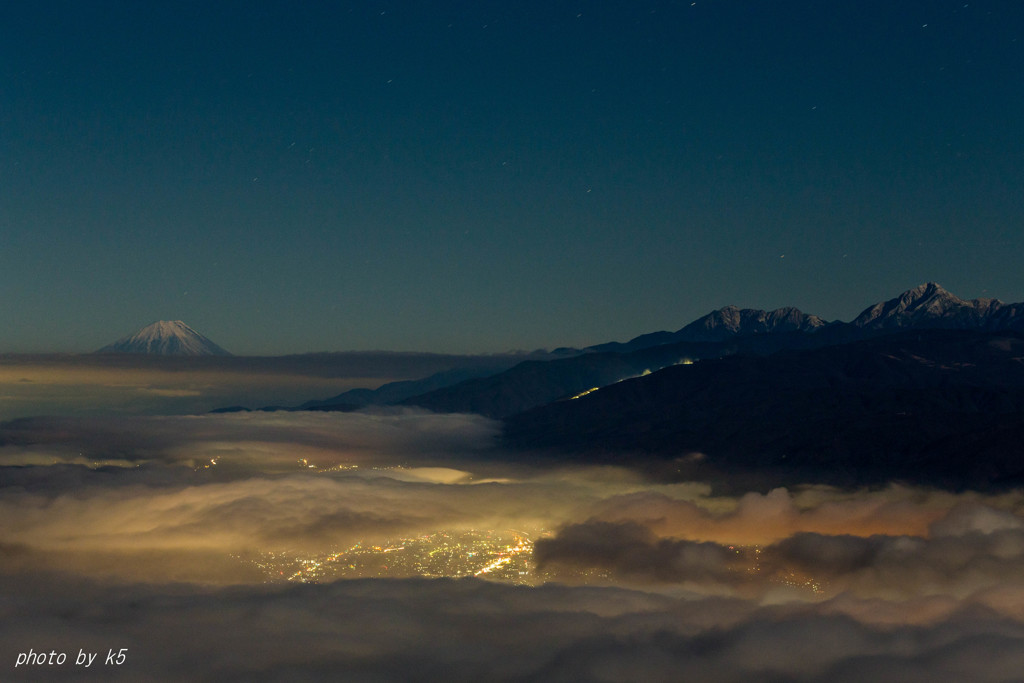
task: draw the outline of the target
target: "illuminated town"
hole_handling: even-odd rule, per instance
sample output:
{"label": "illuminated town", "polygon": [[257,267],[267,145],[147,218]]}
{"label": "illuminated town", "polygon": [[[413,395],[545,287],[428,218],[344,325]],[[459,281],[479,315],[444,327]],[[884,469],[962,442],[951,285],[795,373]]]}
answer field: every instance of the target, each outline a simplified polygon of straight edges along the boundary
{"label": "illuminated town", "polygon": [[332,581],[341,578],[386,577],[399,578],[417,576],[436,578],[474,576],[495,581],[530,584],[543,579],[533,571],[533,537],[544,533],[531,534],[521,531],[468,530],[464,531],[444,531],[413,537],[395,539],[376,544],[357,543],[347,548],[305,558],[293,552],[262,552],[252,558],[240,558],[257,566],[266,574],[268,581],[285,581],[309,583]]}
{"label": "illuminated town", "polygon": [[[384,541],[378,544],[358,543],[344,549],[313,555],[303,555],[289,551],[266,551],[237,559],[259,568],[269,582],[319,583],[349,578],[474,577],[504,583],[535,585],[554,580],[569,580],[574,583],[606,584],[613,581],[612,572],[603,568],[559,567],[551,571],[537,571],[533,557],[534,539],[550,535],[545,530],[532,533],[510,529],[505,531],[485,530],[445,531]],[[825,593],[825,583],[792,570],[782,570],[765,577],[769,583],[786,586],[818,595]],[[728,546],[738,557],[737,571],[752,575],[767,571],[761,561],[761,549],[756,546]]]}
{"label": "illuminated town", "polygon": [[[557,567],[549,571],[537,569],[533,556],[535,539],[553,535],[550,531],[539,529],[527,531],[512,529],[501,530],[451,529],[375,542],[360,541],[350,546],[313,554],[287,550],[265,550],[233,557],[258,569],[268,582],[319,583],[351,578],[474,577],[498,582],[533,585],[555,580],[568,580],[574,583],[613,583],[613,571],[599,567]],[[764,580],[819,595],[825,592],[823,582],[793,570],[770,570],[763,566],[760,546],[731,545],[727,548],[738,556],[735,571],[750,575],[770,573]],[[320,467],[301,457],[295,463],[300,469],[325,474],[360,470],[356,464],[338,464],[328,467]],[[374,470],[404,471],[404,466],[370,467]],[[218,465],[218,459],[214,458],[201,469],[210,469]],[[575,398],[594,392],[596,388],[584,392]]]}
{"label": "illuminated town", "polygon": [[[535,539],[552,536],[552,532],[543,529],[457,530],[447,529],[419,535],[369,542],[365,541],[319,553],[300,552],[293,550],[264,550],[234,556],[236,560],[257,568],[267,582],[317,583],[356,578],[440,578],[475,577],[497,582],[536,585],[549,581],[567,581],[580,584],[614,584],[614,571],[606,567],[560,566],[538,571],[533,555]],[[774,568],[765,565],[761,547],[757,545],[728,545],[728,549],[737,556],[733,571],[750,576],[761,575],[759,580],[819,595],[826,593],[826,582],[791,568]],[[322,467],[300,457],[293,466],[322,475],[359,471],[359,465],[348,463]],[[368,467],[367,469],[400,472],[406,470],[405,466]],[[210,469],[219,465],[217,457],[197,469]]]}

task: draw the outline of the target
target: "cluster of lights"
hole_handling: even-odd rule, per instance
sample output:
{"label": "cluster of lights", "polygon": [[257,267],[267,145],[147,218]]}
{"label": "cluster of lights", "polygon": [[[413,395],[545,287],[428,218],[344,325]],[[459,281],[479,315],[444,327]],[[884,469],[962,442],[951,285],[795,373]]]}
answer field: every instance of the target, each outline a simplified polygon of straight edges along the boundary
{"label": "cluster of lights", "polygon": [[464,531],[444,531],[391,541],[380,545],[357,543],[347,548],[313,556],[300,556],[287,552],[262,552],[246,561],[256,565],[266,574],[269,580],[308,583],[355,577],[405,577],[409,576],[444,577],[477,576],[493,580],[532,583],[536,578],[532,569],[533,541],[528,533],[510,530],[502,533],[492,531],[468,530]]}
{"label": "cluster of lights", "polygon": [[[258,566],[270,580],[309,583],[347,578],[422,576],[432,578],[473,576],[491,580],[527,584],[539,583],[554,577],[535,571],[532,559],[534,543],[530,533],[511,530],[504,532],[467,530],[463,531],[443,531],[386,542],[381,545],[357,543],[347,548],[311,557],[296,556],[293,552],[262,552],[256,557],[244,560]],[[827,588],[820,580],[788,570],[768,577],[769,582],[809,591],[821,595]],[[762,549],[757,546],[731,546],[727,548],[737,555],[742,564],[736,569],[752,575],[766,571],[761,564]],[[577,567],[569,570],[576,581],[604,583],[612,578],[606,569]]]}
{"label": "cluster of lights", "polygon": [[524,553],[531,554],[534,544],[523,537],[519,537],[518,542],[515,546],[510,545],[506,546],[506,554],[500,556],[487,565],[474,572],[474,576],[479,576],[491,573],[497,569],[511,563],[517,555]]}
{"label": "cluster of lights", "polygon": [[578,399],[596,391],[601,387],[594,387],[589,389],[575,395],[570,398],[572,400]]}

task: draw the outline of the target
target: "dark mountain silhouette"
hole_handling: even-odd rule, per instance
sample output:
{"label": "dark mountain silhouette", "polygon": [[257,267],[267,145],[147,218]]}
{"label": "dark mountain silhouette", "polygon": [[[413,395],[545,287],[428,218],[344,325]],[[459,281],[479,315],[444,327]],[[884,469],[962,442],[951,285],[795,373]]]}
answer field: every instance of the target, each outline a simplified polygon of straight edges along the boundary
{"label": "dark mountain silhouette", "polygon": [[905,292],[894,299],[871,306],[851,322],[830,322],[790,307],[767,311],[729,306],[710,313],[675,332],[659,332],[634,338],[631,342],[596,345],[582,351],[562,349],[512,365],[499,363],[458,368],[417,380],[392,383],[375,390],[356,389],[325,400],[309,401],[297,408],[270,407],[266,409],[352,410],[369,405],[401,405],[422,407],[439,412],[470,412],[501,419],[556,401],[689,360],[706,360],[734,355],[763,356],[789,350],[810,350],[868,339],[910,329],[933,329],[1024,330],[1024,304],[1004,304],[994,299],[961,300],[932,282]]}
{"label": "dark mountain silhouette", "polygon": [[[572,357],[580,354],[580,350],[563,348],[550,351],[538,350],[527,353],[520,352],[475,356],[457,356],[435,355],[439,363],[446,368],[419,379],[403,380],[386,383],[375,389],[359,388],[350,390],[326,399],[311,400],[297,406],[271,405],[254,409],[261,411],[293,411],[300,410],[323,411],[351,411],[370,406],[393,405],[407,398],[450,386],[470,379],[491,376],[530,359],[534,360]],[[210,412],[237,412],[254,410],[246,406],[220,407]]]}
{"label": "dark mountain silhouette", "polygon": [[676,364],[737,354],[763,355],[794,348],[812,348],[846,339],[845,331],[837,330],[836,334],[824,336],[793,332],[738,337],[722,342],[683,342],[657,345],[630,352],[588,353],[561,360],[524,362],[495,375],[470,380],[402,400],[401,405],[416,406],[439,412],[472,412],[495,418],[502,418],[548,403]]}
{"label": "dark mountain silhouette", "polygon": [[994,300],[962,301],[932,282],[899,295],[896,299],[871,306],[854,321],[827,323],[817,316],[807,315],[792,307],[768,312],[731,306],[712,312],[674,333],[662,332],[638,337],[625,344],[612,343],[589,347],[587,354],[557,361],[523,363],[500,373],[403,399],[400,403],[442,412],[474,412],[499,419],[597,387],[687,360],[707,359],[736,354],[765,355],[788,349],[811,349],[856,341],[907,329],[1024,329],[1024,304],[1007,305]]}
{"label": "dark mountain silhouette", "polygon": [[473,379],[403,400],[400,404],[425,408],[438,412],[465,412],[478,413],[489,417],[500,418],[596,387],[604,386],[651,370],[684,360],[683,351],[674,344],[631,354],[605,353],[586,354],[572,358],[553,361],[532,361],[521,363],[508,370],[489,377]]}
{"label": "dark mountain silhouette", "polygon": [[727,475],[732,482],[768,486],[808,481],[853,486],[900,480],[949,488],[997,488],[1024,484],[1024,333],[1009,331],[929,330],[908,332],[811,350],[785,351],[768,356],[737,355],[672,367],[600,389],[576,400],[559,401],[506,419],[504,442],[519,449],[585,459],[646,466],[680,476],[717,480]]}
{"label": "dark mountain silhouette", "polygon": [[406,380],[388,383],[374,390],[362,388],[350,390],[329,399],[308,401],[296,408],[300,410],[335,411],[344,411],[353,410],[372,405],[386,405],[396,403],[410,397],[419,395],[476,378],[492,375],[508,368],[513,362],[507,361],[470,367],[461,367],[434,374],[420,380]]}

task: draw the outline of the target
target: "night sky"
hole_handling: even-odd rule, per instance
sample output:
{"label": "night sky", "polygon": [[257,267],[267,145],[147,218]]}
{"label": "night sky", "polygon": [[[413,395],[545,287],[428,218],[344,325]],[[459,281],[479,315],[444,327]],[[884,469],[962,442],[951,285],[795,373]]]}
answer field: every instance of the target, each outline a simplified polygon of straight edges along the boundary
{"label": "night sky", "polygon": [[247,355],[362,349],[486,352],[598,343],[682,325],[726,303],[765,309],[791,304],[827,319],[851,319],[865,306],[930,280],[961,296],[1024,301],[1024,4],[1013,0],[593,2],[132,2],[3,3],[0,16],[0,352],[92,351],[157,319],[182,319],[229,350]]}

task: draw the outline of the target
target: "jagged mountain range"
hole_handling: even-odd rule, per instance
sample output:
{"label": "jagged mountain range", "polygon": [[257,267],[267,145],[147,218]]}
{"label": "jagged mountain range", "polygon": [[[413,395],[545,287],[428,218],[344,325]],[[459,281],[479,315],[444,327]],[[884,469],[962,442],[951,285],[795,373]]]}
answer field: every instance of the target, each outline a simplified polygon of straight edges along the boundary
{"label": "jagged mountain range", "polygon": [[650,476],[671,480],[704,480],[721,489],[751,490],[813,482],[857,488],[895,481],[952,489],[1000,490],[1024,485],[1024,304],[1006,304],[994,299],[962,300],[934,283],[927,283],[867,308],[850,322],[828,321],[792,308],[764,311],[726,306],[675,331],[642,335],[624,343],[612,343],[542,355],[510,366],[443,372],[417,381],[393,383],[374,390],[354,390],[326,400],[312,401],[290,410],[352,410],[371,405],[417,406],[435,411],[476,413],[502,420],[501,452],[520,461],[554,458],[562,462],[604,462],[643,470]]}
{"label": "jagged mountain range", "polygon": [[810,349],[865,339],[905,329],[937,329],[1024,330],[1024,304],[1007,304],[991,299],[962,300],[934,283],[926,283],[888,301],[871,306],[850,322],[828,322],[793,308],[765,311],[729,306],[706,315],[674,333],[662,332],[639,336],[624,344],[605,344],[589,347],[584,355],[545,363],[541,366],[518,365],[492,377],[476,379],[404,399],[401,403],[443,412],[474,412],[500,419],[578,393],[681,362],[739,354],[765,355],[788,349]]}
{"label": "jagged mountain range", "polygon": [[114,353],[177,356],[230,356],[230,353],[180,320],[173,321],[157,321],[100,349],[95,353]]}
{"label": "jagged mountain range", "polygon": [[868,330],[931,329],[982,329],[987,330],[1010,329],[1024,329],[1024,303],[1006,304],[997,299],[987,298],[962,300],[935,283],[928,283],[903,293],[899,297],[868,307],[849,324],[855,327]]}
{"label": "jagged mountain range", "polygon": [[399,404],[419,406],[442,412],[475,412],[501,418],[584,391],[682,362],[738,354],[765,355],[788,349],[808,349],[849,342],[904,329],[1024,329],[1024,304],[1005,304],[993,299],[962,300],[934,283],[924,284],[887,301],[868,307],[851,322],[829,322],[791,307],[767,311],[727,306],[707,314],[675,332],[659,332],[643,335],[624,343],[613,342],[539,357],[509,366],[496,364],[493,368],[476,367],[470,372],[457,371],[440,373],[424,379],[385,385],[377,390],[356,389],[328,399],[310,401],[298,408],[320,410],[349,410],[373,404]]}
{"label": "jagged mountain range", "polygon": [[714,342],[741,336],[785,332],[803,332],[816,333],[828,330],[838,339],[852,340],[874,332],[912,328],[929,329],[1024,329],[1024,303],[1006,304],[996,299],[962,300],[933,281],[903,292],[895,298],[870,306],[848,323],[837,321],[828,322],[817,316],[789,307],[768,311],[756,309],[740,309],[731,305],[711,312],[674,332],[663,331],[641,335],[625,343],[613,342],[588,347],[588,351],[630,351],[668,343],[705,341]]}
{"label": "jagged mountain range", "polygon": [[851,342],[906,329],[1024,329],[1024,304],[1005,304],[994,299],[963,300],[934,283],[926,283],[887,301],[869,306],[851,322],[829,321],[791,307],[767,311],[729,306],[711,312],[674,332],[663,331],[642,335],[624,343],[612,342],[580,349],[563,349],[519,363],[442,372],[423,379],[387,384],[375,390],[355,389],[327,399],[313,400],[291,409],[332,411],[352,410],[371,405],[397,405],[417,406],[440,412],[473,412],[500,419],[573,395],[682,362],[740,354],[765,355],[788,349],[810,349]]}
{"label": "jagged mountain range", "polygon": [[[677,341],[618,353],[598,352],[530,368],[518,366],[496,376],[440,390],[405,401],[437,410],[451,406],[503,417],[503,444],[524,457],[611,463],[643,469],[655,477],[709,481],[715,486],[740,490],[810,482],[855,487],[894,481],[952,489],[998,490],[1024,485],[1024,306],[990,299],[962,300],[931,282],[868,308],[849,323],[827,323],[789,308],[770,313],[725,308],[681,329],[674,337],[712,341]],[[648,361],[652,372],[581,392],[579,388],[598,375],[573,376],[585,361],[595,369],[630,363],[633,371]],[[551,401],[553,377],[564,379],[565,396]],[[508,396],[520,397],[521,411],[508,404]],[[678,364],[682,357],[698,360],[691,364]]]}
{"label": "jagged mountain range", "polygon": [[765,487],[805,482],[860,486],[895,480],[943,487],[985,489],[1024,485],[1024,304],[1006,304],[994,299],[962,300],[932,282],[867,308],[851,322],[828,322],[793,308],[764,311],[729,306],[712,312],[674,332],[662,332],[525,361],[489,374],[479,368],[471,378],[454,371],[370,391],[358,390],[299,407],[308,410],[350,410],[373,404],[416,406],[439,412],[472,412],[503,420],[502,442],[520,459],[538,457],[607,462],[645,469],[659,477],[709,480],[718,486]]}

